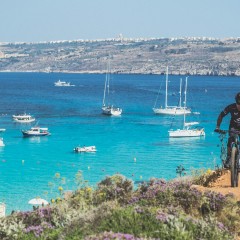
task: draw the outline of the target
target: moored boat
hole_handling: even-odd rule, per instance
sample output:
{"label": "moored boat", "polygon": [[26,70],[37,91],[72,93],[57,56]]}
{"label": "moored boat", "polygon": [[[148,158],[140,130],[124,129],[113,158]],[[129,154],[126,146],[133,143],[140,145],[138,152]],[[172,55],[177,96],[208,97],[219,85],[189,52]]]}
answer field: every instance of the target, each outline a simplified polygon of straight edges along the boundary
{"label": "moored boat", "polygon": [[170,130],[169,133],[169,137],[179,138],[182,137],[196,137],[205,136],[205,133],[204,128],[199,127],[199,128],[190,129],[188,128],[184,129]]}
{"label": "moored boat", "polygon": [[110,64],[108,61],[108,69],[107,69],[105,82],[104,89],[103,101],[102,108],[102,113],[106,115],[116,116],[120,116],[122,113],[122,108],[118,107],[114,107],[114,106],[108,103],[110,98],[109,93],[110,95]]}
{"label": "moored boat", "polygon": [[120,116],[122,112],[122,109],[117,107],[109,106],[103,106],[102,108],[103,114],[107,115]]}
{"label": "moored boat", "polygon": [[23,135],[24,137],[39,136],[45,136],[50,135],[49,130],[48,132],[48,128],[34,127],[33,127],[28,130],[22,130]]}
{"label": "moored boat", "polygon": [[[153,109],[153,110],[155,114],[170,115],[179,115],[190,114],[191,112],[191,110],[185,106],[183,106],[181,105],[182,101],[181,97],[182,95],[182,79],[180,79],[180,83],[179,98],[179,105],[177,106],[169,106],[168,103],[168,68],[167,66],[166,75],[166,82],[165,99],[165,105],[163,108],[162,106],[157,108],[156,105],[157,101],[156,99],[155,105]],[[158,96],[157,97],[158,99]]]}
{"label": "moored boat", "polygon": [[57,86],[76,86],[74,85],[73,85],[69,82],[59,80],[56,82],[54,82],[54,85]]}
{"label": "moored boat", "polygon": [[35,121],[35,118],[29,114],[23,113],[25,114],[22,114],[12,115],[13,120],[16,122],[23,123],[29,123]]}
{"label": "moored boat", "polygon": [[[172,129],[168,131],[169,135],[169,137],[175,138],[190,137],[198,137],[205,136],[205,132],[204,128],[200,127],[191,128],[192,126],[200,124],[197,122],[186,122],[186,115],[184,111],[183,122],[183,127],[182,129],[172,130]],[[186,77],[185,92],[185,97],[184,104],[185,106],[183,107],[186,107],[186,103],[187,85],[187,81],[188,77]]]}
{"label": "moored boat", "polygon": [[79,146],[74,148],[74,152],[96,152],[96,147],[94,146],[85,146],[81,147]]}

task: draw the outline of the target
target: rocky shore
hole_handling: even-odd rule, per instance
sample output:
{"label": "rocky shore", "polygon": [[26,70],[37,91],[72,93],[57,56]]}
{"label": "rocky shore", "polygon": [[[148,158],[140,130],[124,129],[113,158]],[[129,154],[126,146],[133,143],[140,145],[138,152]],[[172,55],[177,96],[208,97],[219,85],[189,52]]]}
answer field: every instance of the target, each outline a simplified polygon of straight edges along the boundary
{"label": "rocky shore", "polygon": [[105,73],[108,59],[111,59],[111,71],[115,73],[124,74],[164,74],[168,65],[170,74],[179,75],[210,75],[233,76],[240,76],[240,38],[217,39],[207,38],[194,38],[165,38],[143,39],[129,39],[119,38],[115,39],[95,40],[59,41],[52,42],[30,43],[0,43],[0,71],[5,72],[65,72],[88,73]]}

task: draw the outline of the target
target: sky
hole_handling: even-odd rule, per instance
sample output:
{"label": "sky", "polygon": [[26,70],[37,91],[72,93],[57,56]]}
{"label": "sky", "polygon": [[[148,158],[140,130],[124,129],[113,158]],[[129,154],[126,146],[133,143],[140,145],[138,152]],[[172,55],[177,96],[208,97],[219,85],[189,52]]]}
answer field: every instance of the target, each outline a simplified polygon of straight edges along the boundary
{"label": "sky", "polygon": [[115,38],[121,34],[127,38],[154,38],[177,37],[210,37],[217,38],[240,37],[240,0],[0,0],[0,42],[35,42],[65,40],[92,39],[102,39]]}

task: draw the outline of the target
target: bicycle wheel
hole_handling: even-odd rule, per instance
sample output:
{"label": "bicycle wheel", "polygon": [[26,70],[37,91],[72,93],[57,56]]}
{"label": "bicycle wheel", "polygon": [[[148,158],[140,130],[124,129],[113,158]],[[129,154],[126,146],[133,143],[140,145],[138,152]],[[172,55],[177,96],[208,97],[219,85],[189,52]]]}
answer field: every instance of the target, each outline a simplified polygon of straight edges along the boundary
{"label": "bicycle wheel", "polygon": [[231,163],[231,169],[230,167],[231,173],[231,187],[238,187],[238,175],[237,160],[237,149],[236,147],[232,147],[231,157],[230,161],[231,159],[230,165]]}

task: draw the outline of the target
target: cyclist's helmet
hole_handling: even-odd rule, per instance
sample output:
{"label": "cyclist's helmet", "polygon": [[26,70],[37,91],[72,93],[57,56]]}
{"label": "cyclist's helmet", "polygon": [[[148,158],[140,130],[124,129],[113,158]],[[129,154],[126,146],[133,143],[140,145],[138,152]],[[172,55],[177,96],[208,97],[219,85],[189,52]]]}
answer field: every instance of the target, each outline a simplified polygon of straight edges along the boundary
{"label": "cyclist's helmet", "polygon": [[238,93],[237,93],[235,97],[236,103],[240,105],[240,92]]}

